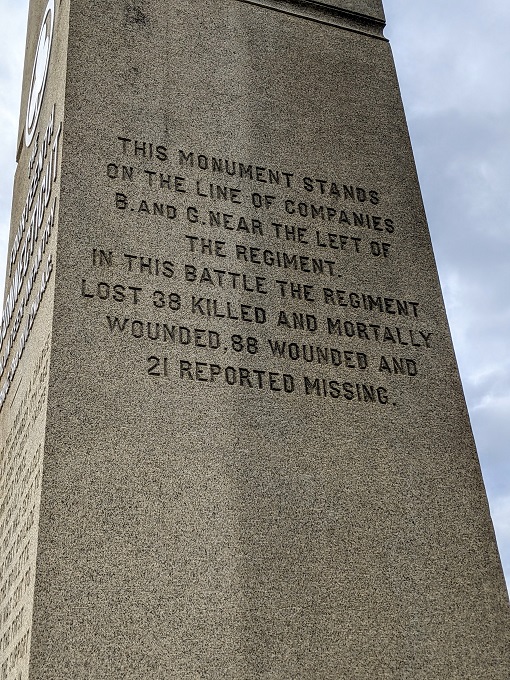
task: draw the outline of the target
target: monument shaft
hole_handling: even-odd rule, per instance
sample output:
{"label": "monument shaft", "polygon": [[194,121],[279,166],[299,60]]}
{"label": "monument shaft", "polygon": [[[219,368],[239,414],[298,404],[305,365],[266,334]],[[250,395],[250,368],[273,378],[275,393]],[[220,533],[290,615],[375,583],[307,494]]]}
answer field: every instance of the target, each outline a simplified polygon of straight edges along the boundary
{"label": "monument shaft", "polygon": [[128,1],[31,0],[1,347],[2,499],[1,680],[80,678],[369,680],[375,678],[508,680],[509,619],[505,586],[449,332],[380,1],[350,0],[322,3],[268,0]]}

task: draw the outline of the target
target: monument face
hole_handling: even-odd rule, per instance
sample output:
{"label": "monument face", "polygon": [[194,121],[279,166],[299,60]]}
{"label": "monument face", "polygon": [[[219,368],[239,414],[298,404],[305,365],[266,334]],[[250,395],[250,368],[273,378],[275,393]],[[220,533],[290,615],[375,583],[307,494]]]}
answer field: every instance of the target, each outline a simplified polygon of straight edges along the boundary
{"label": "monument face", "polygon": [[270,0],[128,1],[31,0],[5,298],[1,329],[0,417],[2,433],[0,680],[127,679],[422,680],[509,680],[510,625],[505,587],[445,314],[389,44],[383,36],[384,16],[380,0],[340,0],[329,4]]}

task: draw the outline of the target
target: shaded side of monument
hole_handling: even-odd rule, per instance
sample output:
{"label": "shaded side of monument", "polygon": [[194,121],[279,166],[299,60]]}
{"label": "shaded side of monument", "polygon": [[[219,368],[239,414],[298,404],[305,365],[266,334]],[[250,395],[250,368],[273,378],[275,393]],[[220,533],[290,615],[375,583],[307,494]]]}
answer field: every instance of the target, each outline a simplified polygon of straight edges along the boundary
{"label": "shaded side of monument", "polygon": [[339,0],[330,4],[268,0],[139,1],[31,0],[1,352],[2,485],[2,651],[0,680],[90,678],[367,680],[374,678],[508,680],[509,620],[505,586],[443,304],[390,48],[383,34],[384,16],[380,0]]}

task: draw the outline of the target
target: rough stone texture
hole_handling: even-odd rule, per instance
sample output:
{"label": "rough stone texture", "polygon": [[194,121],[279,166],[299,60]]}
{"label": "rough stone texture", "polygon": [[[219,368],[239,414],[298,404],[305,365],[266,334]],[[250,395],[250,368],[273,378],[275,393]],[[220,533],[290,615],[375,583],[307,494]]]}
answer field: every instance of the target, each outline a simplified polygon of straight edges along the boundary
{"label": "rough stone texture", "polygon": [[331,1],[323,4],[329,5],[340,9],[344,9],[380,19],[384,19],[384,13],[381,0],[331,0]]}
{"label": "rough stone texture", "polygon": [[[29,149],[24,144],[27,103],[41,24],[48,0],[31,0],[18,141],[18,164],[15,180],[8,254],[18,245],[18,253],[11,271],[8,263],[2,324],[2,336],[10,298],[17,300],[0,349],[0,522],[0,625],[0,679],[5,680],[25,680],[29,677],[30,653],[36,572],[39,512],[42,482],[54,288],[54,269],[59,201],[62,136],[60,126],[63,116],[65,97],[65,66],[67,54],[67,7],[62,2],[54,22],[53,40],[47,80],[38,121],[38,144],[34,139]],[[22,230],[20,225],[24,211],[27,217]],[[12,294],[19,289],[15,282],[20,280],[22,285],[17,295]],[[31,665],[30,677],[36,674]]]}
{"label": "rough stone texture", "polygon": [[[56,101],[55,125],[64,119],[56,187],[58,217],[48,247],[55,264],[18,372],[36,392],[30,438],[44,448],[44,466],[31,548],[34,560],[37,527],[37,572],[25,594],[25,620],[7,645],[8,679],[48,680],[97,678],[335,680],[397,679],[508,680],[509,621],[505,588],[443,305],[389,45],[384,39],[237,0],[161,1],[64,0],[56,5],[57,30],[41,122],[47,119]],[[27,190],[29,149],[21,149],[12,223],[17,225]],[[9,428],[24,398],[14,382],[0,415]],[[45,2],[32,2],[28,62],[32,60]],[[382,19],[380,2],[351,1],[333,4]],[[30,629],[23,657],[9,656]],[[9,630],[18,608],[5,621]]]}

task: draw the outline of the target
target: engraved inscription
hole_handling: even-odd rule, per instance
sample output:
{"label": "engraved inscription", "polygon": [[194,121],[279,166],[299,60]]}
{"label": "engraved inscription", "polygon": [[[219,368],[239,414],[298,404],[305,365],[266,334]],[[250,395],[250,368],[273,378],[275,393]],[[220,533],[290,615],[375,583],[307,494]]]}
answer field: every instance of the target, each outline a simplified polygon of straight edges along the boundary
{"label": "engraved inscription", "polygon": [[112,143],[112,156],[103,166],[105,186],[120,225],[127,223],[158,234],[159,249],[141,252],[125,239],[123,250],[96,243],[87,256],[89,266],[81,278],[78,294],[90,313],[98,316],[100,330],[113,342],[128,342],[144,352],[141,370],[149,379],[179,381],[208,389],[227,388],[265,391],[277,395],[328,399],[360,405],[391,406],[401,403],[399,394],[403,385],[409,398],[411,386],[424,375],[423,359],[436,348],[436,333],[423,314],[420,300],[386,290],[384,284],[362,284],[364,277],[353,276],[353,272],[380,271],[382,280],[403,246],[406,226],[395,218],[383,189],[368,181],[362,182],[237,158],[176,147],[157,141],[119,135]]}
{"label": "engraved inscription", "polygon": [[40,145],[38,139],[29,166],[30,185],[8,258],[8,269],[7,290],[0,328],[0,409],[2,408],[15,377],[18,367],[53,270],[53,254],[47,253],[56,222],[57,198],[53,196],[53,187],[58,179],[58,160],[62,128],[62,124],[56,125],[54,105]]}
{"label": "engraved inscription", "polygon": [[18,395],[17,408],[13,415],[12,424],[1,451],[0,468],[1,491],[0,518],[0,535],[2,559],[0,565],[0,617],[3,633],[0,643],[0,679],[5,680],[26,678],[30,637],[35,569],[37,534],[43,454],[42,435],[42,422],[47,396],[50,339],[48,337],[37,360],[26,390]]}

